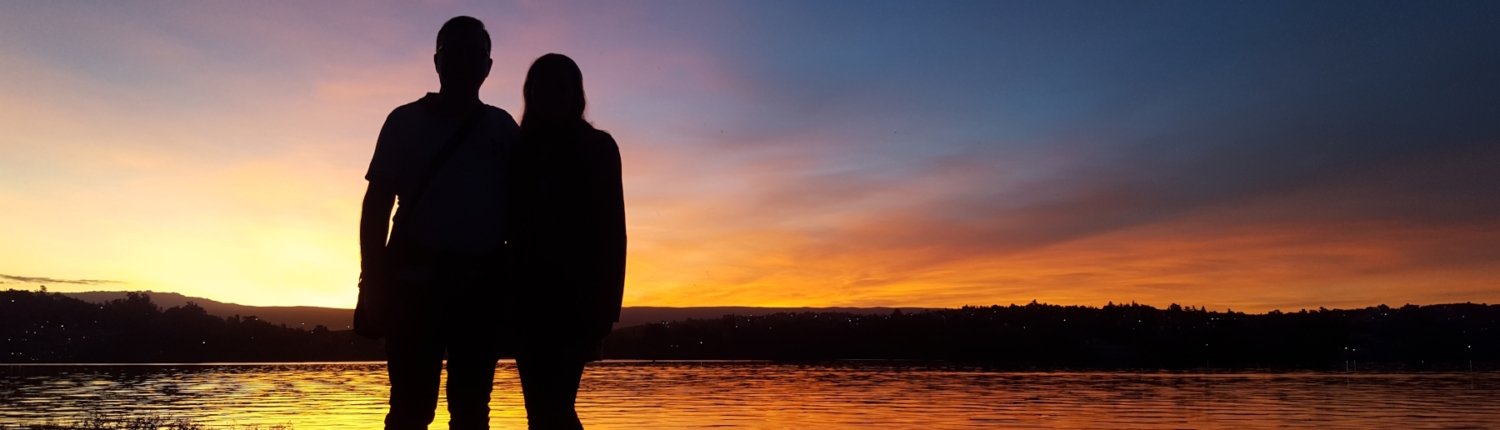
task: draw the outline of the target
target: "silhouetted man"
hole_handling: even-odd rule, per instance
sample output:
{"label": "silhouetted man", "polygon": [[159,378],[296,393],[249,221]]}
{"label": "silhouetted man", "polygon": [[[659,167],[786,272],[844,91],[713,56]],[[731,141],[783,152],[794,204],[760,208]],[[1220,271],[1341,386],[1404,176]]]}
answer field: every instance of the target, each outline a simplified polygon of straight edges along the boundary
{"label": "silhouetted man", "polygon": [[[445,352],[448,372],[447,397],[452,429],[488,429],[489,398],[496,363],[501,353],[497,336],[504,295],[494,289],[504,287],[502,248],[504,208],[502,158],[517,137],[518,125],[507,111],[480,102],[478,93],[491,68],[489,35],[479,20],[461,15],[446,22],[439,32],[434,60],[441,90],[393,110],[385,121],[369,169],[361,222],[362,280],[385,291],[384,322],[390,384],[390,409],[385,420],[386,429],[425,429],[433,419]],[[400,201],[387,243],[387,232],[393,201]]]}

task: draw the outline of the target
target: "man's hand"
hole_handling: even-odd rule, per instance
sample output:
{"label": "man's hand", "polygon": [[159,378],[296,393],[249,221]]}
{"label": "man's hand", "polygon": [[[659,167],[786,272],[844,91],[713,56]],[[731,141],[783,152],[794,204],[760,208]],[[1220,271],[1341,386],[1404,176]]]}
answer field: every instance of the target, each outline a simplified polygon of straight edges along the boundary
{"label": "man's hand", "polygon": [[387,306],[387,292],[382,273],[386,265],[385,251],[392,209],[395,201],[394,188],[380,180],[372,180],[367,188],[363,201],[360,224],[361,272],[358,283],[359,291],[358,305],[354,317],[354,327],[357,334],[369,338],[383,337],[386,333],[388,323]]}
{"label": "man's hand", "polygon": [[385,336],[388,331],[389,321],[387,310],[388,291],[385,291],[386,286],[381,278],[370,273],[362,273],[358,283],[359,290],[358,305],[355,312],[353,324],[356,334],[373,339]]}

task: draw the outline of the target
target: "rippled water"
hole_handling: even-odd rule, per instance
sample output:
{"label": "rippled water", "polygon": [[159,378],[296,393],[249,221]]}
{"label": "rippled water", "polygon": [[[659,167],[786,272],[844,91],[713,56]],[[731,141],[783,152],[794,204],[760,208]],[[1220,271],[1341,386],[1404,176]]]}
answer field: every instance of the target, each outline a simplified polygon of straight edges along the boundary
{"label": "rippled water", "polygon": [[[885,428],[961,429],[982,428],[1245,428],[1249,427],[1384,428],[1500,428],[1500,372],[1391,374],[1351,373],[1012,372],[933,364],[863,362],[805,365],[752,362],[604,362],[589,365],[577,407],[589,429],[751,428],[780,429]],[[303,364],[123,365],[0,366],[0,425],[82,417],[91,410],[121,416],[156,414],[192,418],[208,424],[292,424],[295,429],[378,428],[385,409],[386,377],[381,363],[311,363]],[[526,428],[514,363],[503,362],[497,376],[492,418],[495,429]],[[438,423],[447,422],[440,402]]]}

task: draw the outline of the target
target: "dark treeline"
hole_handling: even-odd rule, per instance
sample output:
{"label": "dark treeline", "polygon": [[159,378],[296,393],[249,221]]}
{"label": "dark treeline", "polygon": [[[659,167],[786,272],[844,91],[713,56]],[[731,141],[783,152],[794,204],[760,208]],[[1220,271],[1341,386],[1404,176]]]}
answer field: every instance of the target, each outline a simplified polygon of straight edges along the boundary
{"label": "dark treeline", "polygon": [[[1164,310],[1135,304],[1095,307],[1033,304],[870,314],[832,312],[784,313],[656,323],[618,329],[604,341],[606,359],[756,359],[789,360],[875,359],[948,360],[1034,367],[1159,368],[1470,369],[1500,369],[1500,305],[1460,304],[1268,313],[1213,312],[1174,305]],[[45,292],[0,291],[0,362],[195,362],[383,360],[381,343],[360,338],[348,331],[306,330],[268,323],[250,316],[216,317],[191,304],[161,310],[145,293],[97,304]]]}
{"label": "dark treeline", "polygon": [[1174,305],[1165,310],[1136,304],[1093,307],[1033,304],[997,306],[874,315],[827,313],[787,313],[752,317],[728,316],[718,319],[651,324],[618,330],[606,340],[606,352],[613,358],[669,359],[767,359],[778,360],[877,359],[954,360],[1036,367],[1173,368],[1211,367],[1333,369],[1459,369],[1500,367],[1500,305],[1459,304],[1306,311],[1254,315],[1237,312],[1213,312]]}
{"label": "dark treeline", "polygon": [[0,362],[18,363],[41,362],[181,362],[373,360],[383,359],[381,342],[361,339],[348,331],[330,331],[321,326],[305,330],[267,323],[252,316],[221,318],[209,314],[195,304],[160,309],[145,293],[131,293],[124,298],[97,304],[43,292],[9,290],[0,293]]}

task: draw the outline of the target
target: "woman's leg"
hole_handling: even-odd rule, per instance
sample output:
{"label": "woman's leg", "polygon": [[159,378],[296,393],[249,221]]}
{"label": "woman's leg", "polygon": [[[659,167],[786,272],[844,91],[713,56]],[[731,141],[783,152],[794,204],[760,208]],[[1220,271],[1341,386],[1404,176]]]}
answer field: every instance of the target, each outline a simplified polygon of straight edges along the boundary
{"label": "woman's leg", "polygon": [[583,428],[574,407],[584,365],[581,360],[538,357],[518,357],[517,362],[527,412],[528,426],[530,430],[579,430]]}

